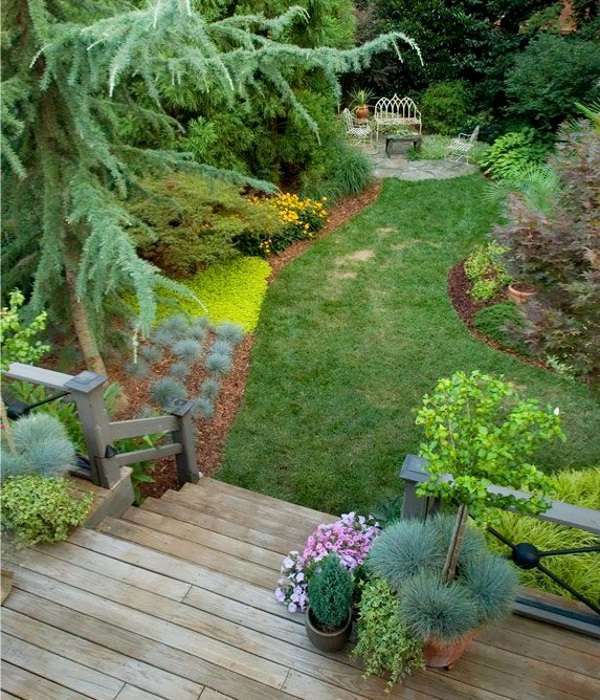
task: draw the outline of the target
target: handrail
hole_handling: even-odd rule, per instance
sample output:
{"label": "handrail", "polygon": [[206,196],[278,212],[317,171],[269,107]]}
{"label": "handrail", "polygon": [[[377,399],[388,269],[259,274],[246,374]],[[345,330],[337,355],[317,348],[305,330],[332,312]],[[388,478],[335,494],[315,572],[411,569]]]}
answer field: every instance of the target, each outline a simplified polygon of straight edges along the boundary
{"label": "handrail", "polygon": [[[105,407],[103,393],[107,378],[93,372],[86,371],[73,375],[21,363],[12,363],[3,377],[40,385],[52,389],[68,392],[75,404],[82,427],[91,469],[91,482],[108,489],[120,480],[120,469],[123,465],[175,455],[179,483],[197,482],[201,475],[198,469],[194,426],[192,418],[193,402],[182,400],[175,402],[169,414],[153,417],[111,422]],[[112,443],[126,438],[139,437],[158,433],[170,433],[170,442],[162,445],[121,453],[117,451]]]}
{"label": "handrail", "polygon": [[[600,638],[600,615],[588,612],[590,608],[597,612],[598,608],[595,601],[591,601],[576,591],[541,564],[540,559],[550,553],[537,550],[535,546],[528,543],[513,544],[490,527],[491,533],[511,548],[511,557],[515,563],[522,568],[537,568],[569,591],[587,605],[587,609],[581,608],[574,609],[572,604],[556,602],[556,597],[540,600],[542,594],[520,591],[513,607],[513,612]],[[417,493],[418,485],[426,481],[429,477],[426,460],[416,455],[407,455],[398,475],[405,483],[404,489],[402,515],[406,518],[418,518],[425,519],[440,508],[440,500],[433,497],[420,497]],[[600,512],[596,510],[572,505],[554,499],[546,512],[530,516],[540,520],[577,528],[600,536]],[[489,485],[488,492],[527,498],[527,493],[495,485]],[[600,551],[600,547],[581,548],[580,551]],[[443,481],[452,481],[452,474],[442,475]],[[564,554],[572,553],[571,550],[564,550]]]}

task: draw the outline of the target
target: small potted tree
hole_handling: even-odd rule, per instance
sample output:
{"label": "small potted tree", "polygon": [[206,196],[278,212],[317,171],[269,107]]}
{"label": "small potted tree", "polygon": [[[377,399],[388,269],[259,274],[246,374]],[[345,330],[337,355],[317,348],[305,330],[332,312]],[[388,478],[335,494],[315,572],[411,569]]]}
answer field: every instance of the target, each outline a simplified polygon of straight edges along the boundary
{"label": "small potted tree", "polygon": [[318,649],[328,652],[333,652],[341,650],[348,640],[351,632],[353,583],[352,574],[345,568],[337,554],[329,554],[318,563],[318,567],[312,575],[308,585],[309,606],[306,617],[306,628],[309,639]]}
{"label": "small potted tree", "polygon": [[[429,479],[418,488],[419,495],[438,497],[458,507],[440,579],[451,591],[458,573],[461,551],[464,545],[469,513],[476,518],[485,516],[485,508],[509,508],[526,514],[538,514],[550,506],[546,499],[550,483],[531,461],[541,444],[557,438],[565,439],[561,429],[558,409],[542,409],[536,401],[521,399],[513,385],[493,376],[474,371],[469,375],[461,371],[439,381],[432,394],[424,397],[416,422],[424,428],[425,440],[420,447],[420,454],[428,460]],[[466,645],[463,640],[449,645],[433,638],[426,642],[424,651],[426,664],[446,667],[461,654]],[[488,491],[490,484],[527,492],[526,498]]]}
{"label": "small potted tree", "polygon": [[373,93],[367,89],[358,89],[351,94],[351,105],[353,108],[357,119],[366,121],[369,116],[369,108],[368,103],[373,97]]}

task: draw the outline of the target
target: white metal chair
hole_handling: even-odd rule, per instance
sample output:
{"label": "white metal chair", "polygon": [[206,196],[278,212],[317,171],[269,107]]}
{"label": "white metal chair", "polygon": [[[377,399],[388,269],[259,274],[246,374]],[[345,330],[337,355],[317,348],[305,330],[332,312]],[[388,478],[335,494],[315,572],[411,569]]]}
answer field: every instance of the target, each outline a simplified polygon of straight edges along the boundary
{"label": "white metal chair", "polygon": [[413,100],[408,97],[400,98],[395,93],[392,98],[383,98],[379,99],[375,106],[374,115],[376,127],[376,134],[377,142],[379,139],[379,132],[387,131],[389,128],[403,126],[416,130],[421,134],[422,126],[421,114]]}
{"label": "white metal chair", "polygon": [[478,124],[470,135],[462,133],[452,140],[448,146],[447,154],[449,159],[458,162],[462,160],[468,162],[469,153],[473,149],[478,137],[480,128]]}
{"label": "white metal chair", "polygon": [[351,138],[359,142],[368,142],[372,147],[372,142],[373,132],[370,123],[366,120],[358,120],[352,112],[347,108],[342,111],[342,116],[346,130],[346,135]]}

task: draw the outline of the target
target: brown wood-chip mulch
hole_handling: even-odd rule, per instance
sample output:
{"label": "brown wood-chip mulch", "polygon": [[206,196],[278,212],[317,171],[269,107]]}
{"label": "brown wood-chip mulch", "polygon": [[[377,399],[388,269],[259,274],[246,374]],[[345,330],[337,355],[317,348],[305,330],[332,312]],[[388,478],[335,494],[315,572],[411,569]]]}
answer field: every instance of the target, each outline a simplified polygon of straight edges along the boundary
{"label": "brown wood-chip mulch", "polygon": [[[199,434],[198,447],[199,467],[203,474],[212,475],[220,465],[227,434],[241,405],[249,372],[254,335],[249,333],[235,350],[231,372],[225,377],[215,405],[214,415],[210,420],[200,417],[197,421]],[[327,222],[315,239],[298,241],[280,253],[269,258],[272,270],[268,282],[272,282],[286,265],[304,253],[316,241],[327,236],[376,200],[381,188],[381,182],[375,182],[358,195],[343,198],[331,208]],[[152,376],[144,379],[133,378],[125,372],[121,363],[109,362],[107,369],[110,379],[121,383],[128,403],[123,406],[116,417],[122,419],[137,416],[148,400],[150,382],[165,373],[173,358],[167,358],[156,366]],[[156,461],[152,473],[153,483],[142,484],[141,495],[159,498],[166,490],[178,488],[174,457]],[[191,373],[186,383],[191,394],[197,393],[205,374],[203,368],[197,367]]]}

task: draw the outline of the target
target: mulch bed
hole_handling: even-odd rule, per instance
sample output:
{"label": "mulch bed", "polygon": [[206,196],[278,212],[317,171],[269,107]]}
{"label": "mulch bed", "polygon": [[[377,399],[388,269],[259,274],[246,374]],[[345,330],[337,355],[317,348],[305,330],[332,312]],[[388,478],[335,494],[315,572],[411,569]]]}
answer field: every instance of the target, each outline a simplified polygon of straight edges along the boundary
{"label": "mulch bed", "polygon": [[458,316],[465,324],[472,336],[493,348],[513,356],[527,364],[546,369],[550,369],[544,362],[526,356],[512,349],[505,346],[481,332],[474,326],[474,318],[478,311],[487,306],[507,301],[507,294],[503,290],[492,299],[484,302],[480,302],[473,300],[470,294],[471,284],[465,273],[464,260],[459,262],[449,271],[447,287],[449,297]]}
{"label": "mulch bed", "polygon": [[[249,333],[235,350],[231,372],[224,378],[221,390],[217,398],[214,415],[211,419],[200,418],[196,421],[198,429],[198,461],[201,472],[206,475],[212,475],[219,468],[227,435],[241,405],[249,372],[254,335]],[[280,253],[269,258],[272,271],[268,281],[272,282],[286,265],[309,249],[315,241],[325,237],[376,200],[381,188],[381,182],[375,182],[360,194],[342,199],[332,207],[326,224],[315,239],[298,241]],[[173,358],[167,358],[157,365],[152,378],[145,379],[133,378],[126,374],[121,363],[109,362],[107,369],[110,379],[120,383],[128,400],[126,406],[121,407],[116,418],[123,419],[138,415],[139,411],[148,403],[150,381],[166,373]],[[159,498],[166,490],[178,488],[174,457],[156,461],[152,473],[153,483],[143,484],[141,488],[142,496]],[[186,383],[191,393],[197,392],[205,374],[203,368],[195,368]]]}

